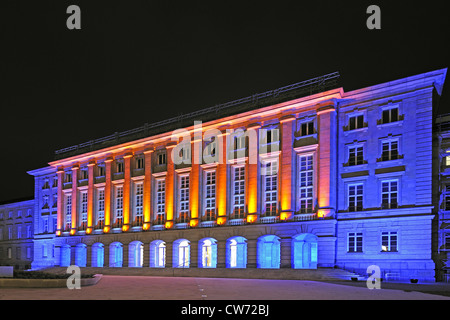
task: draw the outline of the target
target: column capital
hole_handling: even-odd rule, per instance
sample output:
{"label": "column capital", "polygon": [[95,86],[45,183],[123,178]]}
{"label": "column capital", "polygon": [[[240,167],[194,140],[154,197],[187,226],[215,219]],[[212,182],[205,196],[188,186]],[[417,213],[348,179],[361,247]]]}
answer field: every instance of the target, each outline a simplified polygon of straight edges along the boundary
{"label": "column capital", "polygon": [[280,123],[288,122],[292,121],[296,119],[294,115],[284,115],[286,116],[282,116],[280,119]]}

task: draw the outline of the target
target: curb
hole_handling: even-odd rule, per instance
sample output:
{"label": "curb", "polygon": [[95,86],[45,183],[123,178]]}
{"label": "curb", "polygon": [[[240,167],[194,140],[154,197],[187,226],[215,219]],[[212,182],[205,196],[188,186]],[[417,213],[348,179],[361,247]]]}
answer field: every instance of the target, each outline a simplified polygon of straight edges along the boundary
{"label": "curb", "polygon": [[[67,279],[0,279],[0,288],[60,288],[67,288]],[[84,278],[80,279],[81,286],[89,286],[97,284],[103,276],[102,274],[95,274],[93,278]]]}

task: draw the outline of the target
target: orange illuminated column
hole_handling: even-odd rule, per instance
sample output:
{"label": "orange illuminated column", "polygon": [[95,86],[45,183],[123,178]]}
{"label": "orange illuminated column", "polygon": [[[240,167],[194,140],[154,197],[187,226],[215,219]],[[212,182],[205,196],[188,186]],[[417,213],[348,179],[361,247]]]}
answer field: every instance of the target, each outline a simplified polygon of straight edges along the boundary
{"label": "orange illuminated column", "polygon": [[281,138],[281,164],[279,168],[280,194],[281,205],[280,220],[284,221],[289,220],[293,217],[294,206],[293,205],[293,185],[292,181],[293,173],[293,126],[295,123],[295,116],[291,115],[280,119]]}
{"label": "orange illuminated column", "polygon": [[131,163],[131,159],[133,155],[132,153],[128,153],[123,156],[124,160],[124,174],[123,197],[123,225],[124,223],[123,229],[125,232],[129,228],[131,220]]}
{"label": "orange illuminated column", "polygon": [[105,159],[105,196],[104,194],[105,199],[104,210],[105,208],[104,214],[105,224],[104,231],[105,233],[109,232],[111,225],[111,213],[112,187],[111,181],[112,167],[111,169],[113,159],[112,157]]}
{"label": "orange illuminated column", "polygon": [[88,226],[87,233],[91,233],[92,231],[94,216],[94,168],[96,164],[95,161],[90,161],[88,164],[88,195],[87,220]]}
{"label": "orange illuminated column", "polygon": [[191,140],[192,160],[190,178],[190,227],[195,227],[199,224],[200,202],[199,194],[200,182],[200,166],[202,159],[202,146],[201,131],[200,136],[196,138],[194,135],[194,139],[192,142]]}
{"label": "orange illuminated column", "polygon": [[152,183],[152,155],[155,148],[152,147],[144,151],[144,183],[143,206],[144,221],[143,230],[150,230],[150,224],[152,213],[151,199],[152,189],[151,191]]}
{"label": "orange illuminated column", "polygon": [[173,149],[177,144],[173,143],[166,146],[167,171],[166,180],[166,201],[165,205],[166,209],[166,221],[165,226],[168,230],[173,226],[174,216],[174,164],[172,154]]}
{"label": "orange illuminated column", "polygon": [[251,125],[247,128],[248,134],[248,150],[247,175],[247,222],[257,222],[258,218],[260,214],[259,209],[259,183],[258,184],[259,178],[260,166],[259,153],[258,146],[259,148],[259,132],[260,126],[259,122]]}
{"label": "orange illuminated column", "polygon": [[[221,140],[221,146],[218,153],[219,161],[217,168],[217,184],[216,193],[218,213],[217,222],[218,225],[222,225],[226,223],[227,209],[227,140],[229,133],[227,132],[216,137]],[[220,144],[217,145],[220,146]]]}
{"label": "orange illuminated column", "polygon": [[57,230],[56,234],[61,235],[63,229],[64,223],[64,202],[63,185],[64,171],[62,168],[57,170],[57,177],[58,181],[57,188]]}
{"label": "orange illuminated column", "polygon": [[72,168],[72,220],[70,233],[71,235],[75,234],[76,230],[78,226],[77,224],[78,222],[78,190],[77,192],[78,176],[79,166],[75,164]]}
{"label": "orange illuminated column", "polygon": [[332,217],[334,216],[336,205],[336,137],[337,133],[336,126],[336,112],[333,100],[329,101],[318,106],[317,111],[318,137],[318,159],[317,163],[318,169],[318,212],[317,214],[319,218]]}

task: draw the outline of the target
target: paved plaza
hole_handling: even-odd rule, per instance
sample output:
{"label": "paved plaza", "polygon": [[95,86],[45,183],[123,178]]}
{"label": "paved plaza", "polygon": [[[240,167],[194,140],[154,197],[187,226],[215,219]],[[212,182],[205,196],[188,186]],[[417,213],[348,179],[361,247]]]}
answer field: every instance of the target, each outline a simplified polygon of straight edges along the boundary
{"label": "paved plaza", "polygon": [[450,300],[450,286],[446,284],[423,284],[419,285],[405,284],[382,283],[381,288],[369,290],[363,281],[354,283],[350,281],[334,282],[328,282],[293,280],[241,279],[177,277],[124,276],[118,275],[104,275],[96,285],[84,287],[78,290],[70,290],[66,288],[0,288],[0,300],[141,300],[231,300],[235,301],[244,300],[381,300]]}

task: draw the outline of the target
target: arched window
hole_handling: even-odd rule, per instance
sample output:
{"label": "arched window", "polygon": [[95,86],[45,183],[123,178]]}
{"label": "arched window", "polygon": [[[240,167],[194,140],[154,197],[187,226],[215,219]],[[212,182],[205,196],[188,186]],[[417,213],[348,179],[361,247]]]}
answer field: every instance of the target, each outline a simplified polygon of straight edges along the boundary
{"label": "arched window", "polygon": [[103,267],[104,265],[104,245],[101,243],[96,243],[92,245],[92,252],[91,263],[92,267]]}
{"label": "arched window", "polygon": [[63,244],[60,248],[60,266],[63,267],[67,267],[71,265],[71,246],[67,244]]}
{"label": "arched window", "polygon": [[190,262],[190,243],[188,240],[184,239],[177,239],[173,244],[173,268],[189,268]]}
{"label": "arched window", "polygon": [[143,254],[144,246],[142,242],[138,241],[134,241],[129,244],[129,267],[142,267],[143,265]]}
{"label": "arched window", "polygon": [[297,269],[317,269],[317,253],[318,249],[317,236],[312,234],[306,233],[304,234],[300,234],[292,237],[291,249],[292,261],[292,268]]}
{"label": "arched window", "polygon": [[280,268],[280,238],[274,235],[265,235],[258,238],[257,245],[257,268]]}
{"label": "arched window", "polygon": [[216,245],[217,240],[213,238],[206,238],[199,241],[199,245],[198,250],[199,248],[198,257],[199,255],[198,267],[201,268],[216,268],[217,264],[217,243]]}
{"label": "arched window", "polygon": [[109,257],[110,255],[109,267],[122,267],[123,263],[123,247],[122,243],[118,242],[114,242],[110,244],[110,252]]}
{"label": "arched window", "polygon": [[166,255],[166,244],[164,241],[160,240],[155,240],[150,243],[150,267],[163,268],[165,267]]}
{"label": "arched window", "polygon": [[87,252],[86,245],[81,243],[80,243],[76,245],[75,250],[75,265],[77,265],[79,267],[86,267],[87,256]]}
{"label": "arched window", "polygon": [[227,239],[226,246],[226,268],[246,268],[247,262],[247,239],[241,236],[238,236]]}

